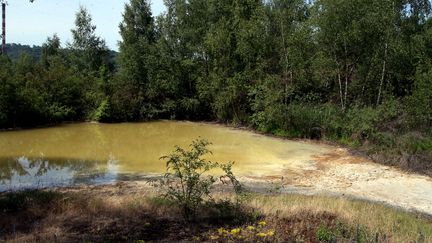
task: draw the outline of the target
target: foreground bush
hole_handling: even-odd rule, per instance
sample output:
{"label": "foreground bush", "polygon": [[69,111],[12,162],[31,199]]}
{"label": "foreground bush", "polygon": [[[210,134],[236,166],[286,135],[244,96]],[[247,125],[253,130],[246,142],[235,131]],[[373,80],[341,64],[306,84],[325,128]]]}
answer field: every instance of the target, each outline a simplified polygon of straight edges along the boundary
{"label": "foreground bush", "polygon": [[210,171],[214,173],[216,169],[222,170],[224,174],[219,179],[228,179],[233,186],[236,192],[241,192],[241,185],[235,177],[231,169],[234,162],[230,162],[223,164],[207,160],[202,157],[212,152],[206,147],[211,144],[203,139],[196,139],[190,146],[190,151],[186,150],[177,146],[174,152],[168,156],[164,156],[160,159],[166,160],[167,173],[165,175],[164,179],[160,180],[159,186],[165,189],[164,196],[177,204],[181,209],[186,220],[191,220],[195,219],[198,208],[206,203],[214,203],[210,191],[213,185],[218,180],[213,176],[208,174]]}

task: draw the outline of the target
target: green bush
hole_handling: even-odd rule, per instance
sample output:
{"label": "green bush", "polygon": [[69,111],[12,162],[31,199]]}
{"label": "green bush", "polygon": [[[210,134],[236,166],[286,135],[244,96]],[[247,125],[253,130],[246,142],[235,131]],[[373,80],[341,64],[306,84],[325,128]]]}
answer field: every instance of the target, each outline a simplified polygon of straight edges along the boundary
{"label": "green bush", "polygon": [[102,121],[106,120],[109,116],[110,106],[108,98],[106,98],[102,100],[102,101],[95,111],[93,112],[91,116],[91,120],[96,121]]}
{"label": "green bush", "polygon": [[211,189],[216,180],[214,176],[207,174],[215,169],[221,169],[225,174],[219,178],[228,178],[238,193],[242,188],[232,172],[232,168],[233,162],[222,164],[204,159],[203,156],[212,153],[207,147],[210,143],[203,139],[198,139],[193,141],[190,146],[191,150],[186,150],[177,146],[174,152],[169,155],[160,158],[166,161],[167,174],[166,172],[164,179],[160,180],[159,186],[165,189],[165,197],[171,200],[182,209],[183,216],[187,220],[195,220],[197,209],[206,202],[212,200],[211,193]]}
{"label": "green bush", "polygon": [[326,226],[322,224],[318,227],[318,228],[316,232],[316,236],[317,240],[321,241],[322,242],[331,242],[335,241],[335,236],[331,229],[330,229]]}

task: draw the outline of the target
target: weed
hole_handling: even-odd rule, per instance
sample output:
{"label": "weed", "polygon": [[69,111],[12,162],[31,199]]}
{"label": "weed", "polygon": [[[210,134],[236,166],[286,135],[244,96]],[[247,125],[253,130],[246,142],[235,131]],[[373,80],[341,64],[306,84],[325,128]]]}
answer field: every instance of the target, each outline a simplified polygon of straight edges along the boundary
{"label": "weed", "polygon": [[336,238],[334,234],[331,229],[330,229],[326,226],[323,224],[321,224],[318,228],[316,232],[316,237],[319,241],[326,242],[332,242],[336,240]]}

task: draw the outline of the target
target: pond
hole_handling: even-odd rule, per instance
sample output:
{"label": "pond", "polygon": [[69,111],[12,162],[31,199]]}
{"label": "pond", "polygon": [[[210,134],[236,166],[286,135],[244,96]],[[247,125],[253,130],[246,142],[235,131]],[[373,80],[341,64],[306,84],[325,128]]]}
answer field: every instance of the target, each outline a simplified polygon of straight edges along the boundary
{"label": "pond", "polygon": [[202,123],[171,121],[157,121],[140,123],[100,124],[90,123],[68,124],[53,127],[24,130],[0,132],[0,191],[28,188],[39,188],[53,186],[64,186],[82,184],[99,184],[163,174],[165,170],[165,162],[158,158],[171,153],[176,145],[186,148],[194,139],[203,138],[208,140],[213,144],[209,147],[214,153],[207,159],[220,162],[235,161],[234,172],[240,176],[260,177],[265,176],[282,176],[286,173],[311,169],[315,167],[314,156],[328,152],[332,148],[328,146],[301,141],[284,140],[258,134],[244,130],[229,128],[221,125]]}

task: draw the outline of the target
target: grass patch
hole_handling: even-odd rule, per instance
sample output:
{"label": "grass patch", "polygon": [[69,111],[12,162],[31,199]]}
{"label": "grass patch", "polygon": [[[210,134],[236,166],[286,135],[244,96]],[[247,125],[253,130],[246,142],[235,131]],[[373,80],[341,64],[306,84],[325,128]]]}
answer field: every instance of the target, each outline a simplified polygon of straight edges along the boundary
{"label": "grass patch", "polygon": [[357,234],[357,228],[365,227],[362,234],[366,234],[368,240],[373,240],[378,234],[381,238],[385,238],[393,242],[409,242],[423,239],[427,242],[432,242],[432,223],[430,219],[424,218],[420,215],[401,211],[378,204],[371,203],[363,201],[356,201],[345,199],[336,199],[331,197],[315,196],[290,195],[272,196],[261,196],[257,195],[251,203],[256,208],[268,216],[284,218],[288,218],[294,215],[303,215],[305,219],[311,215],[318,215],[324,213],[330,213],[343,222],[346,222],[352,229],[353,233]]}

